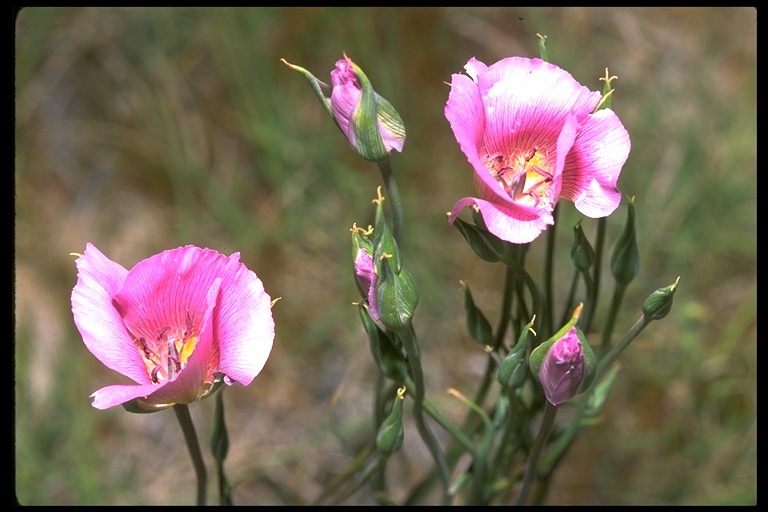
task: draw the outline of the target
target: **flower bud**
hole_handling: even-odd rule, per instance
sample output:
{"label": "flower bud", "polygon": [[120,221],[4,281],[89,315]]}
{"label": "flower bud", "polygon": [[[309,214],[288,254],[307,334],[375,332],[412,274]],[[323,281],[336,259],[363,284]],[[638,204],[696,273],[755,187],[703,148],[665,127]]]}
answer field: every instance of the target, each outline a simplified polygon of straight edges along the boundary
{"label": "flower bud", "polygon": [[403,383],[408,376],[407,364],[401,351],[394,345],[393,340],[384,333],[373,320],[368,309],[361,306],[359,310],[361,321],[368,336],[371,353],[375,363],[382,373],[384,375],[397,383]]}
{"label": "flower bud", "polygon": [[533,350],[530,356],[529,363],[532,372],[542,386],[547,400],[553,405],[559,405],[586,389],[591,383],[594,377],[596,364],[594,354],[582,331],[576,325],[582,309],[581,305],[576,308],[571,320],[551,338]]}
{"label": "flower bud", "polygon": [[671,309],[674,295],[680,279],[679,276],[673,284],[657,290],[650,295],[645,301],[642,309],[644,317],[649,320],[659,320],[665,317]]}
{"label": "flower bud", "polygon": [[532,328],[535,318],[535,316],[524,329],[515,345],[501,362],[498,369],[497,378],[501,385],[513,390],[519,387],[525,382],[527,374],[527,367],[525,359],[526,349],[531,333],[535,334]]}
{"label": "flower bud", "polygon": [[380,162],[388,158],[392,149],[401,152],[405,141],[405,127],[400,115],[388,101],[376,93],[367,77],[355,63],[345,55],[344,59],[340,59],[331,73],[332,86],[321,82],[305,69],[282,60],[290,68],[300,72],[306,77],[318,98],[346,137],[354,150],[364,159],[375,162]]}
{"label": "flower bud", "polygon": [[397,395],[393,401],[392,409],[389,415],[384,420],[380,426],[376,438],[376,445],[378,450],[385,456],[390,456],[401,448],[404,440],[403,411],[403,402],[406,389],[404,386],[397,390]]}
{"label": "flower bud", "polygon": [[626,224],[624,229],[617,240],[611,258],[611,271],[617,283],[626,286],[633,280],[637,273],[639,268],[639,253],[636,240],[634,198],[630,198],[628,204],[628,212]]}
{"label": "flower bud", "polygon": [[377,321],[379,320],[378,301],[376,296],[377,276],[374,268],[372,243],[365,235],[370,234],[371,230],[366,231],[354,225],[351,230],[353,246],[354,267],[356,279],[359,289],[367,301],[371,316]]}
{"label": "flower bud", "polygon": [[571,258],[577,269],[583,272],[590,269],[594,262],[594,251],[586,237],[581,226],[581,222],[578,222],[574,227],[574,232],[575,238],[571,250]]}
{"label": "flower bud", "polygon": [[467,328],[472,338],[483,346],[489,346],[493,344],[493,337],[492,328],[489,322],[482,312],[475,304],[469,286],[462,280],[461,285],[465,293],[465,307]]}

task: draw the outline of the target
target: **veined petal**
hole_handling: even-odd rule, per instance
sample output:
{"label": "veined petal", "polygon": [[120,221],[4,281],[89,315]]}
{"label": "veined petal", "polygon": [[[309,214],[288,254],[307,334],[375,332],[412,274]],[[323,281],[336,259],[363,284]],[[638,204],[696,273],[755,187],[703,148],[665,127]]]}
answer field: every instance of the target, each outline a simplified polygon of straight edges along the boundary
{"label": "veined petal", "polygon": [[563,197],[573,201],[577,209],[586,216],[597,218],[609,215],[619,206],[621,194],[616,185],[622,168],[628,157],[631,146],[629,134],[613,111],[609,109],[603,109],[593,114],[586,120],[570,154],[566,160],[561,193]]}
{"label": "veined petal", "polygon": [[515,208],[516,204],[503,205],[477,198],[468,197],[460,200],[455,204],[449,218],[450,224],[465,207],[475,205],[479,208],[485,223],[489,231],[501,239],[520,244],[531,242],[549,225],[555,223],[550,211],[542,210],[534,214],[530,214]]}
{"label": "veined petal", "polygon": [[538,59],[511,57],[499,61],[488,67],[486,72],[478,75],[477,82],[484,106],[486,119],[484,142],[489,153],[500,151],[513,147],[526,147],[537,144],[541,146],[540,140],[556,140],[567,115],[571,113],[579,120],[589,115],[601,98],[600,93],[591,91],[577,82],[570,73],[554,65]]}
{"label": "veined petal", "polygon": [[72,310],[75,323],[88,350],[106,366],[124,375],[141,384],[146,384],[150,382],[145,366],[129,333],[125,328],[119,312],[113,307],[112,298],[121,288],[128,273],[125,268],[109,259],[94,246],[88,242],[85,252],[76,261],[78,272],[78,281],[71,295]]}
{"label": "veined petal", "polygon": [[221,279],[216,278],[207,293],[207,307],[203,317],[202,326],[193,351],[186,363],[185,367],[179,371],[175,378],[158,388],[145,399],[149,403],[161,404],[168,403],[190,403],[197,399],[204,385],[212,383],[212,377],[218,366],[218,357],[213,357],[213,315],[220,292]]}
{"label": "veined petal", "polygon": [[271,299],[264,289],[262,281],[239,260],[239,253],[234,253],[218,271],[218,275],[222,278],[222,285],[213,319],[215,328],[214,333],[220,352],[220,370],[232,380],[242,385],[248,385],[263,368],[272,349],[274,334],[274,323],[271,311]]}

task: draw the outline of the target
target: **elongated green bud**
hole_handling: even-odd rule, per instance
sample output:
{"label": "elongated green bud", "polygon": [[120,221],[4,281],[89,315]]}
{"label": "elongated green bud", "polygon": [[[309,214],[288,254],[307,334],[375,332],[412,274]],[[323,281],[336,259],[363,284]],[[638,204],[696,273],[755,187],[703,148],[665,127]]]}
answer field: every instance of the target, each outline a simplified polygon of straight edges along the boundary
{"label": "elongated green bud", "polygon": [[392,409],[380,426],[376,438],[376,446],[380,453],[386,457],[390,456],[401,448],[404,440],[403,409],[403,402],[406,389],[404,386],[397,390],[397,395],[393,401]]}
{"label": "elongated green bud", "polygon": [[658,320],[664,318],[671,310],[674,295],[677,289],[680,278],[678,277],[673,284],[655,291],[645,300],[642,310],[646,319],[651,320]]}

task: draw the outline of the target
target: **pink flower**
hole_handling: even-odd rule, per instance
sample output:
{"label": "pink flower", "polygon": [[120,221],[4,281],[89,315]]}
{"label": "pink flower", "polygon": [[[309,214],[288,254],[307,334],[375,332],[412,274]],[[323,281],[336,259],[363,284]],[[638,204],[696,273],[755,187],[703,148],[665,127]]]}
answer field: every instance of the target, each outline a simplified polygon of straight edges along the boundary
{"label": "pink flower", "polygon": [[547,400],[555,406],[560,404],[575,396],[578,392],[585,375],[584,368],[585,367],[583,349],[577,333],[577,329],[574,325],[559,339],[550,347],[543,360],[539,369],[538,379],[542,385]]}
{"label": "pink flower", "polygon": [[188,246],[166,251],[139,262],[129,271],[109,259],[89,242],[83,255],[76,260],[78,279],[71,298],[74,321],[88,349],[106,366],[130,378],[134,383],[107,386],[92,394],[94,408],[104,409],[136,400],[143,410],[158,409],[178,403],[185,404],[206,396],[218,381],[248,385],[262,369],[271,351],[274,335],[271,301],[258,277],[240,262],[238,252],[227,257],[213,250]]}
{"label": "pink flower", "polygon": [[465,67],[467,75],[454,74],[445,113],[460,147],[475,170],[475,184],[478,197],[466,197],[456,203],[449,217],[451,224],[465,207],[474,206],[479,210],[488,229],[499,238],[514,243],[530,243],[549,225],[554,223],[552,212],[559,198],[571,200],[583,215],[594,218],[610,215],[619,205],[622,195],[615,184],[631,149],[629,135],[611,109],[594,110],[603,96],[581,85],[566,71],[543,60],[511,57],[488,66],[472,57]]}
{"label": "pink flower", "polygon": [[[336,62],[335,69],[331,71],[332,90],[330,100],[331,111],[338,125],[348,140],[353,149],[359,152],[370,149],[361,147],[357,139],[356,130],[378,130],[386,152],[385,155],[372,154],[372,159],[379,160],[394,150],[402,152],[405,139],[404,127],[401,119],[389,102],[374,92],[375,102],[372,112],[368,113],[375,126],[366,124],[365,118],[360,115],[365,114],[363,102],[363,85],[361,81],[362,71],[346,56]],[[373,134],[366,137],[372,140]]]}
{"label": "pink flower", "polygon": [[372,255],[364,248],[359,246],[354,263],[356,276],[361,288],[367,295],[368,306],[372,318],[378,322],[380,319],[376,287],[377,283],[377,276],[375,273]]}

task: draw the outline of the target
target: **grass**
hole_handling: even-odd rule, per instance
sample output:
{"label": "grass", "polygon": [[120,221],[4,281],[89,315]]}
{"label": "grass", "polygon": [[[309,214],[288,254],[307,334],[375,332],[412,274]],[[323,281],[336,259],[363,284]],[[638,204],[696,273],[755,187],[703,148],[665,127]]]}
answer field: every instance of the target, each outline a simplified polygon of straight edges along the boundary
{"label": "grass", "polygon": [[[405,150],[392,159],[405,205],[406,228],[403,251],[422,293],[417,315],[431,395],[450,408],[445,388],[469,389],[482,357],[464,332],[460,278],[470,283],[480,305],[491,313],[498,302],[500,268],[476,260],[444,215],[471,188],[470,172],[443,115],[450,78],[473,56],[488,63],[509,55],[537,56],[537,32],[548,36],[549,58],[594,90],[606,67],[617,77],[614,108],[631,134],[633,149],[618,184],[624,194],[635,197],[642,266],[629,291],[617,333],[630,326],[647,294],[682,277],[671,315],[647,329],[621,358],[622,369],[599,423],[582,434],[552,485],[551,504],[753,504],[756,500],[756,10],[749,8],[24,8],[16,21],[15,242],[15,494],[22,504],[189,504],[194,476],[179,430],[169,412],[142,416],[92,409],[87,395],[115,378],[87,352],[71,319],[69,296],[77,278],[71,252],[81,252],[89,241],[126,267],[160,250],[188,243],[234,252],[261,277],[270,295],[282,298],[274,310],[278,336],[270,361],[251,387],[227,390],[227,416],[233,445],[227,463],[237,504],[309,504],[348,461],[331,431],[327,407],[339,391],[333,416],[353,443],[370,429],[370,358],[352,303],[357,295],[350,274],[349,226],[370,223],[379,172],[353,154],[302,78],[279,62],[282,57],[324,78],[344,51],[364,69],[377,90],[399,109],[408,132]],[[190,407],[205,446],[213,401]],[[400,459],[392,463],[405,480],[420,470]],[[609,221],[609,241],[623,225],[624,206]],[[569,226],[580,218],[568,204],[561,220]],[[362,492],[352,502],[371,500]]]}

